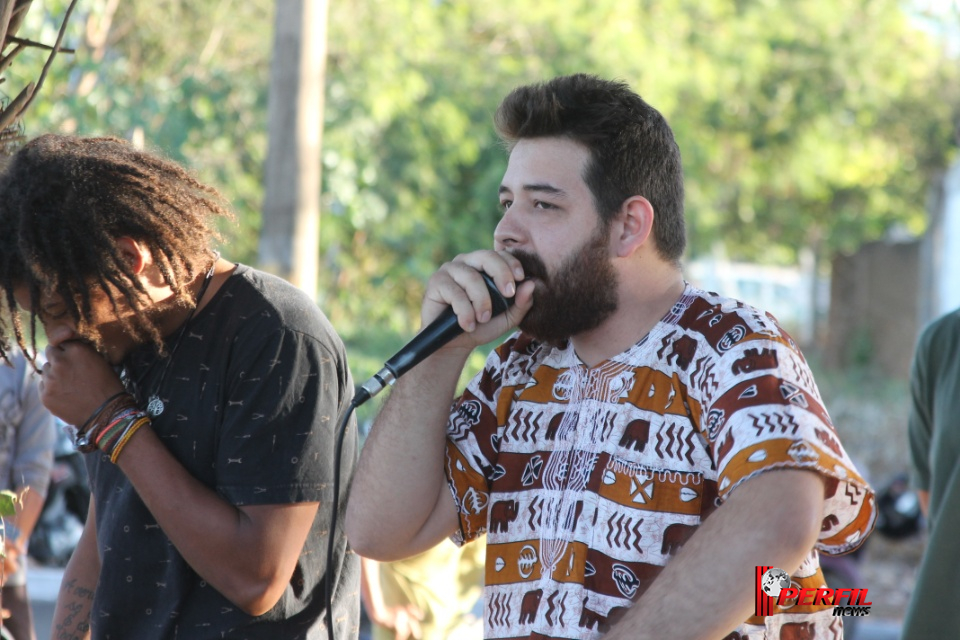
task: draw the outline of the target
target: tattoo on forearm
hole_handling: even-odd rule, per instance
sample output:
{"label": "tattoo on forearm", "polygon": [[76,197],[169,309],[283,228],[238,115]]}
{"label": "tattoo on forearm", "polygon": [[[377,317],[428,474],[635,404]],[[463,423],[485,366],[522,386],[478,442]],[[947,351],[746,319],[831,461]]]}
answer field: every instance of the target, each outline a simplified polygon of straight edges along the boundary
{"label": "tattoo on forearm", "polygon": [[63,584],[60,593],[58,607],[60,611],[59,620],[54,631],[53,640],[81,640],[86,637],[89,630],[90,611],[94,596],[94,591],[85,587],[77,586],[75,578]]}

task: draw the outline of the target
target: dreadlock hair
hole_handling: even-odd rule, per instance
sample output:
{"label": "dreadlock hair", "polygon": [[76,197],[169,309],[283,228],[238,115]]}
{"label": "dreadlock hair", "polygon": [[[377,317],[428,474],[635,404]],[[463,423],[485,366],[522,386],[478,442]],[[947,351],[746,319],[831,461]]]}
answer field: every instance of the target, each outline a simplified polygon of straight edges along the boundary
{"label": "dreadlock hair", "polygon": [[[8,162],[0,175],[0,285],[4,294],[0,303],[0,357],[6,358],[10,337],[35,360],[37,311],[42,296],[58,294],[78,327],[92,322],[91,292],[97,287],[105,292],[125,329],[142,342],[153,342],[162,353],[164,340],[158,328],[156,314],[149,314],[147,292],[117,248],[115,240],[127,236],[147,246],[163,278],[178,299],[192,304],[186,285],[209,264],[212,242],[222,239],[214,225],[217,218],[233,219],[218,191],[203,184],[178,165],[159,156],[136,149],[124,140],[111,137],[96,138],[44,135],[24,145]],[[32,349],[27,350],[24,330],[14,295],[15,288],[27,285],[31,302],[30,333]],[[121,300],[133,310],[132,318],[119,314]]]}
{"label": "dreadlock hair", "polygon": [[623,82],[609,81],[585,73],[555,78],[547,82],[517,87],[504,99],[493,117],[498,135],[510,151],[519,140],[543,137],[565,137],[584,146],[591,153],[583,178],[590,189],[603,224],[608,224],[629,197],[639,194],[648,200],[655,210],[653,233],[658,253],[667,260],[678,264],[686,243],[683,206],[684,188],[680,152],[672,131],[662,114],[646,102]]}

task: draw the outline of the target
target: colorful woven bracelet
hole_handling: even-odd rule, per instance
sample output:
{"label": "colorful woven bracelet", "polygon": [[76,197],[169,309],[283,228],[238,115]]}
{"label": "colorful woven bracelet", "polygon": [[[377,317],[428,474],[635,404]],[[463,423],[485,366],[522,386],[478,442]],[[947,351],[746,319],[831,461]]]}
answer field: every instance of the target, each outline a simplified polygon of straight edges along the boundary
{"label": "colorful woven bracelet", "polygon": [[98,448],[98,443],[103,437],[105,432],[116,426],[117,421],[138,411],[135,399],[130,394],[125,393],[116,395],[99,410],[97,415],[92,417],[92,423],[89,428],[78,434],[75,443],[78,450],[84,453],[92,452]]}
{"label": "colorful woven bracelet", "polygon": [[125,404],[128,402],[135,404],[135,400],[123,390],[107,398],[87,419],[80,428],[76,430],[74,437],[74,445],[80,452],[87,453],[93,451],[95,447],[94,439],[99,430],[98,426],[101,420],[103,415],[113,415],[115,408],[118,404]]}
{"label": "colorful woven bracelet", "polygon": [[116,464],[121,452],[126,445],[135,433],[143,426],[150,423],[149,417],[145,415],[131,424],[124,432],[110,453],[110,459],[113,464]]}
{"label": "colorful woven bracelet", "polygon": [[97,448],[109,454],[113,449],[116,444],[133,423],[141,418],[146,416],[146,413],[137,409],[131,410],[124,410],[112,421],[99,432],[96,438],[95,443]]}

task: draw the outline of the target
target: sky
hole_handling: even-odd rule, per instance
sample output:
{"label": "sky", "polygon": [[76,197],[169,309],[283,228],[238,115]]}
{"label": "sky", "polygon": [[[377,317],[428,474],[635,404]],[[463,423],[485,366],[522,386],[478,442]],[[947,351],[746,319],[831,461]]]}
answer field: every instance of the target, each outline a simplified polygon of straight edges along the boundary
{"label": "sky", "polygon": [[947,52],[954,56],[960,56],[960,0],[910,0],[908,5],[914,7],[918,17],[918,22],[923,28],[940,37],[944,38]]}

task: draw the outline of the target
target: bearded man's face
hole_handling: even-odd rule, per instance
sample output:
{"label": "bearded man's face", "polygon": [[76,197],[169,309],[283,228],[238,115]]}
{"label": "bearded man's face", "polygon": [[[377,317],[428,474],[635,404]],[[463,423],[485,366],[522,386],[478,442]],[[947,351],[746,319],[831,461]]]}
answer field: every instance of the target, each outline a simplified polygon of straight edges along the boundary
{"label": "bearded man's face", "polygon": [[583,245],[570,251],[553,273],[548,273],[544,262],[535,254],[519,250],[511,252],[522,264],[526,278],[537,279],[532,307],[519,325],[522,330],[540,340],[557,346],[576,335],[596,328],[616,311],[618,305],[617,290],[618,279],[609,255],[607,225],[599,223],[594,235],[586,240]]}

